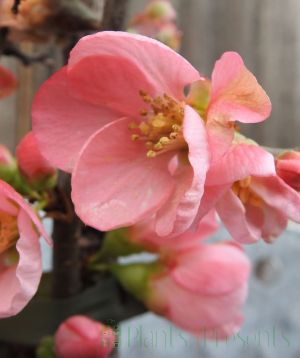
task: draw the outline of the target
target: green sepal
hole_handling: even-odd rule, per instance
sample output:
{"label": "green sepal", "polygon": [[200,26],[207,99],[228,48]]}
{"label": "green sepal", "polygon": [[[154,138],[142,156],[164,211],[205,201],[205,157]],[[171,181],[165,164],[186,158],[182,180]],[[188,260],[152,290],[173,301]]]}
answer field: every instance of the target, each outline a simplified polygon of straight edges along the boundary
{"label": "green sepal", "polygon": [[103,244],[99,252],[92,256],[90,260],[90,268],[92,268],[99,263],[120,257],[121,256],[126,256],[143,252],[145,249],[141,246],[137,244],[130,242],[129,237],[129,229],[125,228],[109,231],[107,233],[103,241]]}
{"label": "green sepal", "polygon": [[113,274],[118,280],[124,288],[126,290],[139,300],[145,303],[147,303],[151,293],[149,284],[152,276],[160,273],[163,271],[163,267],[158,260],[157,262],[145,263],[139,263],[124,265],[119,264],[115,264],[111,265],[110,269]]}
{"label": "green sepal", "polygon": [[47,336],[43,338],[42,339],[38,347],[36,352],[37,358],[55,358],[57,357],[55,353],[54,342],[54,338],[51,336]]}

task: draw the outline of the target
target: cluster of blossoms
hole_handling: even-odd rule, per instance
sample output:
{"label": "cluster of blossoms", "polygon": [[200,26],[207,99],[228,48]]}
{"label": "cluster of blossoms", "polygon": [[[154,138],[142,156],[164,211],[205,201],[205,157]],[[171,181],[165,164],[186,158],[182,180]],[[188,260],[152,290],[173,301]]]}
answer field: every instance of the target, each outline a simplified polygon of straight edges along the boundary
{"label": "cluster of blossoms", "polygon": [[[46,81],[35,97],[32,110],[33,131],[26,135],[16,149],[16,160],[5,147],[0,147],[0,285],[4,294],[0,305],[0,319],[17,314],[35,294],[42,274],[39,236],[43,237],[50,243],[40,221],[38,212],[46,192],[56,184],[56,167],[71,174],[72,198],[76,213],[84,223],[101,231],[108,231],[101,250],[91,261],[91,267],[104,259],[108,267],[123,286],[150,309],[198,337],[225,339],[239,330],[243,320],[242,310],[247,294],[250,265],[241,245],[261,241],[271,243],[283,232],[289,219],[300,223],[300,153],[296,151],[285,152],[276,157],[240,133],[236,122],[248,124],[262,122],[271,114],[270,99],[236,52],[227,52],[216,62],[210,79],[205,77],[173,49],[178,49],[181,36],[175,25],[176,13],[168,0],[151,0],[143,13],[134,18],[128,33],[106,31],[83,37],[71,52],[68,64]],[[65,321],[59,328],[54,339],[55,352],[60,357],[106,357],[112,350],[115,338],[112,330],[81,315]],[[11,14],[12,1],[4,0],[0,5],[0,26],[8,26],[19,34],[40,39],[40,25],[48,22],[51,13],[48,1],[33,0],[21,1],[18,14]],[[0,66],[0,98],[7,96],[16,88],[16,79]],[[120,263],[118,257],[145,251],[155,254],[152,262]],[[211,244],[204,241],[218,230],[218,216],[233,239]],[[27,202],[38,203],[36,209]]]}
{"label": "cluster of blossoms", "polygon": [[[37,189],[45,190],[55,178],[55,171],[40,154],[34,136],[30,132],[19,145],[17,152],[21,151],[23,155],[17,155],[17,162],[5,146],[0,147],[0,242],[0,286],[3,293],[1,298],[0,311],[0,318],[8,317],[19,313],[28,303],[36,292],[42,275],[42,259],[39,239],[41,235],[51,246],[51,241],[46,234],[37,212],[28,202],[25,198],[31,199],[38,194]],[[41,161],[28,161],[29,158],[39,158]]]}
{"label": "cluster of blossoms", "polygon": [[[87,224],[104,232],[129,226],[122,234],[122,241],[127,243],[127,251],[137,252],[137,247],[156,253],[158,258],[156,262],[112,266],[112,271],[125,287],[154,311],[165,316],[181,327],[195,334],[223,338],[237,331],[242,321],[241,307],[245,300],[250,264],[238,244],[233,243],[203,244],[203,238],[214,231],[216,212],[236,243],[253,243],[261,239],[271,242],[285,229],[288,218],[300,223],[300,197],[297,186],[299,179],[299,154],[284,155],[275,160],[271,154],[239,132],[234,122],[255,123],[265,120],[271,112],[271,101],[236,52],[226,52],[216,63],[210,80],[204,77],[182,57],[171,49],[155,40],[139,35],[120,32],[102,32],[82,38],[71,52],[68,64],[44,83],[34,100],[32,114],[34,132],[43,155],[55,166],[72,174],[72,198],[78,216]],[[121,237],[117,230],[107,237]]]}

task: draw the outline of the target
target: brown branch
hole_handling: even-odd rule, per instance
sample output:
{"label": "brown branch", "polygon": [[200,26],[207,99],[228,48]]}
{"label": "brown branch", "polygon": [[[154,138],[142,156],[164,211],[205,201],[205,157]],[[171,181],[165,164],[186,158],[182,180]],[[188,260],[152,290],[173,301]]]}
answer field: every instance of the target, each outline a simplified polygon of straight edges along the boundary
{"label": "brown branch", "polygon": [[19,8],[21,1],[22,0],[14,0],[14,3],[11,9],[11,10],[14,14],[18,14]]}
{"label": "brown branch", "polygon": [[[66,297],[76,294],[80,289],[81,285],[79,253],[79,239],[83,225],[76,215],[73,206],[71,206],[73,215],[71,215],[71,220],[68,222],[60,220],[59,215],[54,221],[53,239],[54,243],[53,266],[53,293],[54,297]],[[106,0],[103,16],[103,29],[120,30],[123,23],[127,0]],[[69,175],[64,174],[61,178],[60,188],[65,191],[70,204],[72,205],[70,197],[71,188]],[[60,200],[61,206],[59,211],[66,212],[65,204],[63,204],[63,200]]]}
{"label": "brown branch", "polygon": [[78,242],[81,232],[82,224],[76,215],[70,198],[71,187],[70,186],[70,176],[66,174],[61,175],[59,185],[65,196],[66,196],[64,200],[58,196],[58,203],[61,207],[58,209],[63,213],[71,208],[65,208],[65,200],[68,200],[68,205],[71,205],[72,213],[69,213],[69,220],[67,221],[63,217],[58,217],[54,220],[53,241],[54,245],[53,258],[53,296],[58,298],[70,296],[76,294],[80,289],[81,285],[79,253],[80,255]]}
{"label": "brown branch", "polygon": [[38,63],[43,63],[51,68],[54,64],[52,57],[51,59],[50,53],[45,53],[34,55],[30,55],[23,52],[18,48],[11,43],[9,42],[7,43],[6,43],[3,49],[3,55],[10,56],[14,57],[21,61],[23,65],[28,66],[35,63],[40,62]]}
{"label": "brown branch", "polygon": [[115,31],[122,30],[125,16],[126,12],[126,8],[128,1],[129,0],[108,0],[105,2],[104,13],[104,14],[102,22],[101,30],[113,30]]}

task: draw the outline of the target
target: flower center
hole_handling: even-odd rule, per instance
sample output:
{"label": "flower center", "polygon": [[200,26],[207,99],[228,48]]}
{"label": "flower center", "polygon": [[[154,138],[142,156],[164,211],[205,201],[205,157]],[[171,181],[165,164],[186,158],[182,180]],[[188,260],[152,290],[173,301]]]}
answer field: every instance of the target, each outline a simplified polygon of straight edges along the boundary
{"label": "flower center", "polygon": [[251,178],[250,176],[238,181],[237,181],[233,184],[232,189],[234,193],[235,193],[244,205],[249,204],[256,207],[261,207],[263,203],[263,201],[251,188]]}
{"label": "flower center", "polygon": [[4,253],[5,251],[14,246],[17,241],[19,237],[19,233],[17,223],[17,219],[16,217],[1,211],[0,212],[0,254]]}
{"label": "flower center", "polygon": [[143,91],[140,91],[140,95],[145,103],[148,105],[148,109],[140,112],[143,119],[140,123],[130,123],[129,128],[133,133],[131,137],[133,141],[144,141],[147,149],[147,157],[152,158],[167,151],[180,149],[187,146],[182,134],[182,126],[184,115],[184,103],[178,102],[166,94],[153,98]]}

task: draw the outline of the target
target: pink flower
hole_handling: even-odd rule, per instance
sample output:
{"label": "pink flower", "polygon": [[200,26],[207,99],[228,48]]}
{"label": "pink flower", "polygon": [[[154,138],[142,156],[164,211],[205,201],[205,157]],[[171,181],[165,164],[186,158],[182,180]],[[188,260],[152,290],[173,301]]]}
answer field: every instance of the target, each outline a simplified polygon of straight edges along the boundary
{"label": "pink flower", "polygon": [[276,160],[276,167],[277,175],[281,178],[291,187],[297,191],[300,191],[300,152],[292,151],[287,151],[278,156]]}
{"label": "pink flower", "polygon": [[195,231],[188,231],[181,235],[173,236],[161,237],[156,234],[154,228],[154,222],[150,220],[136,224],[128,229],[128,241],[132,244],[140,246],[151,252],[158,252],[162,255],[171,255],[175,252],[176,253],[180,250],[190,249],[199,245],[204,240],[215,233],[218,230],[219,226],[216,219],[216,213],[213,209],[199,223]]}
{"label": "pink flower", "polygon": [[205,338],[224,339],[238,331],[243,320],[241,310],[247,295],[247,283],[250,271],[249,261],[240,248],[229,243],[220,243],[212,245],[199,245],[186,250],[181,250],[164,262],[148,264],[119,265],[112,270],[123,285],[140,299],[153,311],[165,317],[181,328],[194,334]]}
{"label": "pink flower", "polygon": [[21,141],[18,145],[16,151],[16,156],[18,161],[18,165],[21,172],[28,182],[37,184],[44,183],[56,175],[56,169],[50,165],[50,164],[42,155],[38,146],[35,136],[33,132],[29,132],[23,137]]}
{"label": "pink flower", "polygon": [[298,222],[300,222],[300,195],[280,178],[276,174],[273,156],[258,146],[249,144],[237,144],[225,155],[223,159],[211,167],[207,177],[207,185],[201,208],[198,213],[199,217],[211,206],[215,207],[221,219],[233,238],[242,243],[250,243],[258,241],[261,238],[268,242],[272,241],[286,228],[288,219]]}
{"label": "pink flower", "polygon": [[39,238],[41,235],[48,240],[47,235],[44,230],[41,223],[34,212],[19,194],[10,186],[0,180],[0,286],[1,295],[0,310],[0,318],[12,316],[20,312],[35,294],[42,274],[41,257]]}
{"label": "pink flower", "polygon": [[58,358],[104,358],[108,356],[114,348],[115,334],[111,328],[103,325],[102,324],[87,317],[77,315],[79,316],[72,316],[60,325],[55,335],[55,350]]}
{"label": "pink flower", "polygon": [[0,67],[0,98],[3,98],[8,96],[11,95],[16,88],[17,86],[17,82],[13,74],[8,70],[1,66]]}
{"label": "pink flower", "polygon": [[[209,166],[211,152],[216,150],[212,144],[225,147],[220,139],[222,130],[234,121],[255,122],[265,119],[270,110],[269,100],[250,72],[245,68],[241,59],[236,53],[226,53],[217,63],[213,73],[210,100],[202,118],[199,111],[186,103],[191,100],[184,95],[184,87],[204,78],[184,59],[169,48],[154,40],[142,36],[119,32],[103,32],[82,38],[71,53],[68,65],[47,81],[36,96],[33,106],[33,129],[43,154],[53,165],[72,173],[72,196],[77,213],[85,223],[104,231],[125,226],[130,226],[149,217],[155,216],[155,232],[161,236],[182,232],[189,228],[197,213],[203,193],[206,174]],[[206,124],[209,125],[209,151]],[[214,141],[214,134],[219,138]]]}

